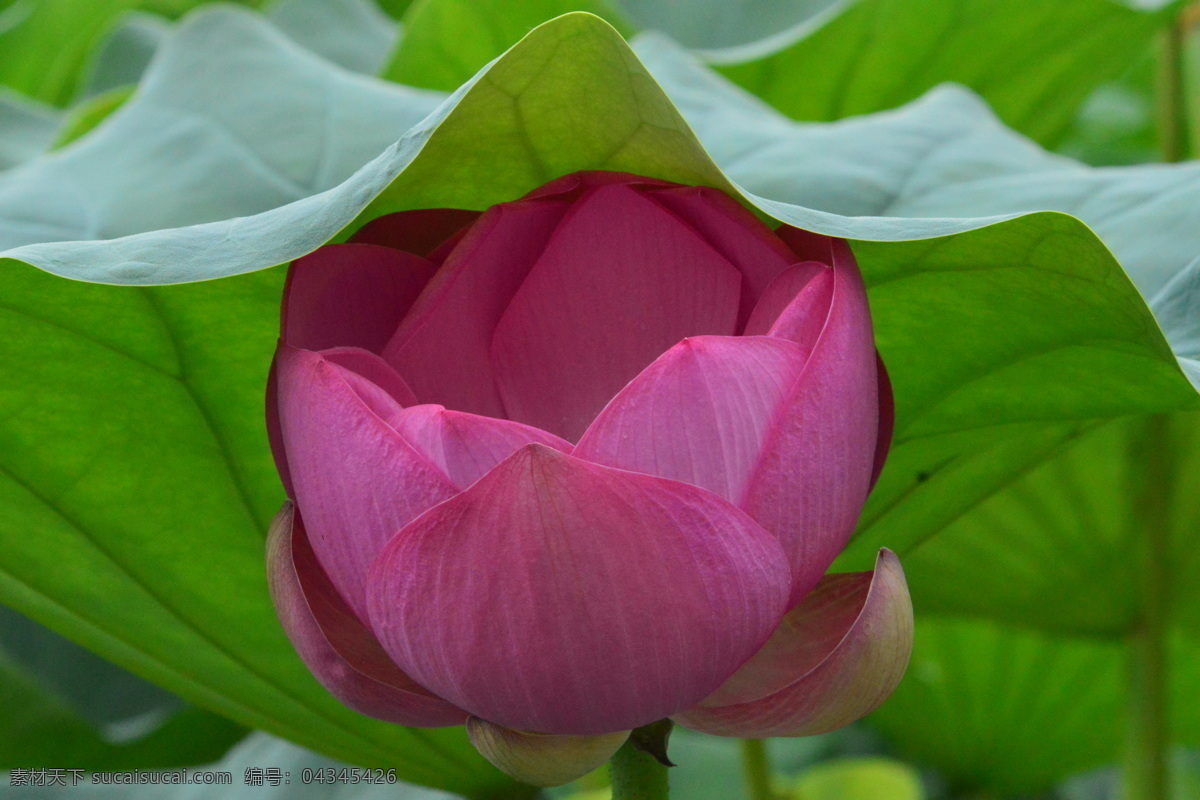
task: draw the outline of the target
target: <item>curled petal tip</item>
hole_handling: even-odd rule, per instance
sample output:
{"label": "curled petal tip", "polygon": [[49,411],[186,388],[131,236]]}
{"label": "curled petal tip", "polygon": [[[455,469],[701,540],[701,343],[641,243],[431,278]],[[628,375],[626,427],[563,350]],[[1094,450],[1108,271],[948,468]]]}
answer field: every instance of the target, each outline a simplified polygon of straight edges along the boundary
{"label": "curled petal tip", "polygon": [[590,736],[553,735],[521,732],[488,722],[477,717],[467,719],[466,728],[470,741],[485,758],[500,770],[519,781],[539,787],[552,787],[569,783],[602,766],[622,746],[629,736],[629,731]]}
{"label": "curled petal tip", "polygon": [[873,572],[829,575],[786,617],[768,643],[728,681],[700,705],[674,718],[682,726],[716,735],[745,737],[808,736],[835,730],[870,714],[892,693],[904,675],[912,649],[913,615],[906,581],[898,558],[891,550],[882,549]]}

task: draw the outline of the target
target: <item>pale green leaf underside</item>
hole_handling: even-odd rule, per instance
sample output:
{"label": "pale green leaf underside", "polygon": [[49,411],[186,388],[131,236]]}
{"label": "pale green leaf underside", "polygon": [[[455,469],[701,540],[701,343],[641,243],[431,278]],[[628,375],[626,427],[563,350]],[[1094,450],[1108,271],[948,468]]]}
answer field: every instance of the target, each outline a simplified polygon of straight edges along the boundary
{"label": "pale green leaf underside", "polygon": [[[440,99],[340,71],[306,54],[250,14],[215,8],[185,21],[129,104],[75,145],[0,176],[0,237],[5,255],[84,282],[154,284],[253,274],[181,287],[110,287],[63,281],[15,262],[4,265],[0,321],[12,346],[11,379],[0,388],[0,502],[13,513],[0,522],[0,599],[194,701],[348,760],[398,764],[410,779],[481,792],[500,781],[467,756],[461,733],[409,733],[347,713],[319,689],[293,655],[272,616],[263,578],[261,529],[281,498],[262,433],[261,394],[273,342],[281,274],[262,269],[311,251],[349,225],[398,209],[441,206],[483,208],[577,169],[615,169],[735,190],[702,149],[670,102],[612,29],[587,14],[564,17],[539,29],[396,142],[395,138]],[[898,445],[870,510],[865,541],[910,548],[1022,473],[1091,421],[1194,406],[1195,396],[1146,306],[1108,251],[1081,222],[1061,214],[962,219],[855,218],[748,195],[766,214],[803,227],[854,239],[871,288],[880,345],[897,387]],[[226,56],[217,66],[208,55],[218,41]]]}

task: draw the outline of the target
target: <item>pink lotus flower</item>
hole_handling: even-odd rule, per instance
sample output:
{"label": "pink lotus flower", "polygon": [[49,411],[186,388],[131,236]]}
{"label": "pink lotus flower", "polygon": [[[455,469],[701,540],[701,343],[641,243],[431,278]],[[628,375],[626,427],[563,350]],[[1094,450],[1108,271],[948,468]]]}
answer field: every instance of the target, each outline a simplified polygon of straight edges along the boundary
{"label": "pink lotus flower", "polygon": [[372,221],[345,244],[324,247],[292,265],[283,300],[282,333],[268,392],[268,426],[281,477],[292,500],[275,524],[268,552],[272,594],[286,632],[315,677],[345,705],[405,726],[471,725],[472,740],[503,767],[505,749],[561,741],[605,759],[630,729],[667,717],[696,730],[747,737],[814,734],[840,727],[873,710],[900,681],[911,649],[912,613],[899,561],[885,549],[873,572],[822,576],[850,535],[891,439],[891,396],[876,356],[863,282],[846,242],[785,227],[773,232],[722,191],[599,171],[571,175],[481,213],[439,210],[403,212]]}

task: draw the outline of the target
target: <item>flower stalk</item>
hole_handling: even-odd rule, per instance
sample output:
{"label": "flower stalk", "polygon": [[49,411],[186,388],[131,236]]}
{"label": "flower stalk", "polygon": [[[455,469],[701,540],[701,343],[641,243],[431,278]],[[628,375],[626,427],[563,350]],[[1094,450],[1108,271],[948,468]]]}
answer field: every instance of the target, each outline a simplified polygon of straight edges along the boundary
{"label": "flower stalk", "polygon": [[1138,544],[1140,613],[1128,641],[1128,734],[1123,796],[1128,800],[1165,800],[1169,796],[1168,753],[1170,739],[1167,696],[1169,615],[1171,573],[1169,569],[1171,495],[1175,469],[1170,419],[1163,415],[1154,415],[1141,423],[1131,444],[1131,478],[1134,488],[1134,542]]}
{"label": "flower stalk", "polygon": [[669,791],[667,766],[640,746],[636,737],[632,736],[610,760],[610,768],[612,787],[612,800],[666,800],[669,796]]}
{"label": "flower stalk", "polygon": [[1188,90],[1185,59],[1187,41],[1191,32],[1200,24],[1200,4],[1196,4],[1182,12],[1173,23],[1165,28],[1161,35],[1157,99],[1159,148],[1163,161],[1171,163],[1185,161],[1189,156],[1191,121],[1187,99]]}
{"label": "flower stalk", "polygon": [[761,739],[744,739],[741,744],[743,771],[746,783],[746,795],[749,800],[777,800],[773,787],[772,772],[769,757],[765,741]]}

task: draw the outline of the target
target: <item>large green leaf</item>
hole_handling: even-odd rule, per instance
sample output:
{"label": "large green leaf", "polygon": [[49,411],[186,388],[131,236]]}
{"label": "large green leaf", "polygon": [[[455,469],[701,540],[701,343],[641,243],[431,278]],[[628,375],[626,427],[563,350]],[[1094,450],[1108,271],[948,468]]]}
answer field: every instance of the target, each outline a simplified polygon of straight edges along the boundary
{"label": "large green leaf", "polygon": [[[396,763],[414,780],[482,792],[500,781],[468,757],[461,733],[412,733],[352,716],[324,694],[298,663],[274,622],[261,575],[261,527],[280,498],[262,433],[260,398],[273,339],[280,273],[270,270],[181,287],[105,287],[64,281],[12,262],[2,271],[5,330],[15,355],[0,396],[0,501],[14,512],[0,523],[0,599],[191,700],[347,760]],[[0,227],[14,259],[91,282],[152,284],[214,278],[263,269],[309,251],[356,222],[402,208],[448,206],[483,208],[577,169],[615,169],[737,190],[711,160],[657,85],[613,30],[595,17],[572,14],[541,27],[401,138],[390,143],[415,105],[431,98],[337,71],[295,47],[250,14],[214,8],[186,21],[127,106],[75,145],[0,177]],[[910,549],[1098,420],[1196,406],[1196,397],[1142,299],[1107,249],[1079,220],[1055,213],[961,219],[855,218],[746,194],[766,214],[805,228],[853,238],[869,282],[881,347],[897,391],[897,445],[868,517],[887,517],[863,536]],[[226,56],[213,64],[218,41]]]}
{"label": "large green leaf", "polygon": [[731,78],[796,119],[829,120],[898,107],[938,84],[950,81],[966,85],[982,95],[1006,123],[1042,142],[1054,142],[1063,135],[1083,102],[1096,86],[1115,78],[1136,61],[1157,31],[1170,21],[1183,3],[1155,3],[1155,10],[1136,9],[1115,0],[1058,0],[1052,3],[1030,3],[1025,0],[862,0],[844,4],[842,13],[820,25],[804,24],[793,31],[750,45],[712,53],[710,57]]}
{"label": "large green leaf", "polygon": [[451,91],[472,78],[478,70],[504,52],[539,24],[571,11],[582,11],[604,16],[619,24],[619,20],[602,0],[525,0],[515,3],[504,0],[416,0],[404,16],[404,34],[394,55],[382,74],[386,78],[407,85]]}
{"label": "large green leaf", "polygon": [[[869,721],[896,743],[904,755],[922,765],[936,767],[960,796],[983,792],[1005,797],[1045,792],[1067,776],[1113,762],[1123,755],[1125,700],[1123,692],[1124,650],[1118,642],[1084,638],[1070,639],[997,623],[944,619],[922,614],[918,607],[917,648],[903,684]],[[1200,719],[1194,699],[1200,688],[1200,676],[1194,668],[1173,670],[1169,690],[1170,725],[1175,741],[1195,747],[1200,741]],[[1200,652],[1196,639],[1176,634],[1169,645],[1174,665],[1194,664]]]}

